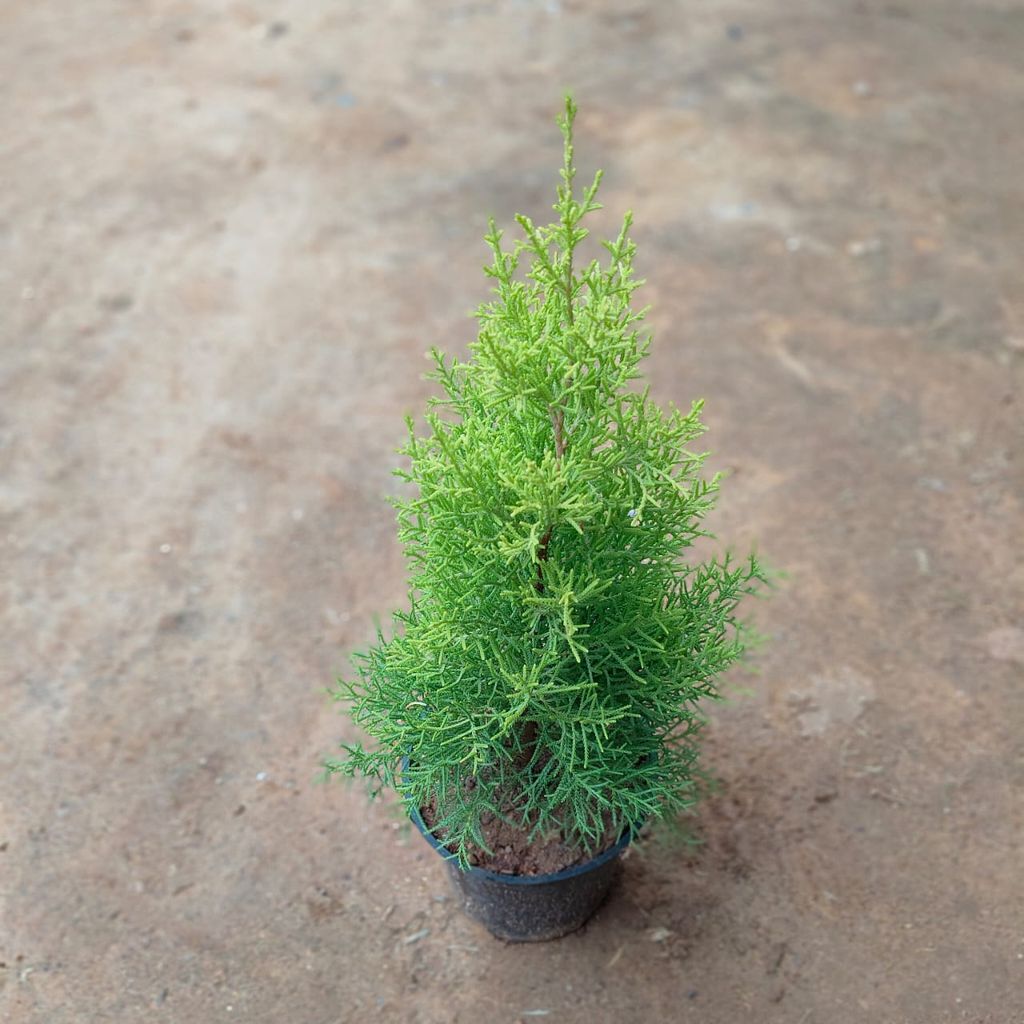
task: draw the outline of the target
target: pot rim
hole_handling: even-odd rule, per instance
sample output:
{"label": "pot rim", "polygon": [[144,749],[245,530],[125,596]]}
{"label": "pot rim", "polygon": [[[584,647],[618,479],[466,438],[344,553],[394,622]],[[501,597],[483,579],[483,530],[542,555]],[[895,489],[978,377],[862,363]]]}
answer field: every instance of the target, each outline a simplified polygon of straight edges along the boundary
{"label": "pot rim", "polygon": [[557,872],[538,875],[517,875],[495,872],[488,869],[474,866],[463,868],[459,865],[456,855],[451,852],[432,834],[423,821],[419,809],[408,798],[406,802],[411,820],[430,845],[452,866],[465,873],[507,885],[540,885],[563,881],[595,870],[619,855],[631,842],[637,830],[628,825],[616,843],[595,857]]}

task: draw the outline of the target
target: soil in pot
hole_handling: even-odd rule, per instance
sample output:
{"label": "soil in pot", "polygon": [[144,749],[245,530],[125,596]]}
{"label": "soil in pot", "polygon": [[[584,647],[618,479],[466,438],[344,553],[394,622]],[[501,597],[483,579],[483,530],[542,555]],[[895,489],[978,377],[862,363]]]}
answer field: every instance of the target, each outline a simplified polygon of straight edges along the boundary
{"label": "soil in pot", "polygon": [[[509,809],[505,818],[486,814],[481,820],[481,830],[489,852],[478,846],[471,847],[469,857],[470,865],[497,873],[520,876],[534,876],[552,874],[584,863],[596,857],[616,843],[622,831],[609,827],[596,845],[589,850],[581,850],[578,845],[566,842],[564,835],[556,830],[544,836],[537,837],[531,842],[528,828],[516,823],[513,812]],[[435,801],[419,809],[424,823],[440,842],[444,845],[444,836],[435,832],[438,815]]]}

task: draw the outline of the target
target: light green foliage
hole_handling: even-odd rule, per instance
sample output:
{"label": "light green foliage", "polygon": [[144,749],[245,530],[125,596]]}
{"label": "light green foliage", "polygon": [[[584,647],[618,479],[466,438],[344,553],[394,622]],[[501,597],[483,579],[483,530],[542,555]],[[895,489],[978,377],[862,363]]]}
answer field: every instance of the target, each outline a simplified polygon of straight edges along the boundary
{"label": "light green foliage", "polygon": [[353,718],[376,742],[370,750],[355,744],[330,769],[369,776],[421,807],[435,797],[447,838],[464,862],[469,844],[482,844],[480,814],[513,815],[539,832],[561,826],[570,840],[590,849],[611,825],[617,830],[693,803],[699,698],[717,696],[714,679],[744,652],[744,630],[736,616],[737,602],[765,579],[755,559],[687,564],[686,555],[714,501],[719,479],[700,476],[705,455],[689,448],[702,432],[699,401],[687,412],[663,411],[632,385],[650,343],[635,329],[644,312],[631,309],[635,280],[629,214],[603,263],[574,264],[586,215],[595,209],[600,175],[576,197],[572,137],[574,106],[568,99],[562,127],[565,149],[554,224],[541,227],[519,216],[524,238],[508,251],[492,221],[488,236],[495,299],[478,311],[479,335],[467,363],[432,352],[441,397],[430,402],[425,436],[410,422],[403,479],[414,485],[416,496],[394,502],[411,575],[409,611],[395,613],[396,631],[357,659],[358,678],[340,685],[336,696],[351,703]]}

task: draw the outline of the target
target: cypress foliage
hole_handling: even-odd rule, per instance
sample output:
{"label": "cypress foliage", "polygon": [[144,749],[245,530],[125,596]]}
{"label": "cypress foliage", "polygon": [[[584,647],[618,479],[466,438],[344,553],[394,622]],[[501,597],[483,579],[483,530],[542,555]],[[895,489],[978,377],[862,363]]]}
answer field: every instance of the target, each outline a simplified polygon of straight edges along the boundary
{"label": "cypress foliage", "polygon": [[756,559],[687,561],[718,490],[719,479],[701,474],[706,454],[690,447],[703,431],[700,400],[686,412],[660,409],[635,383],[650,343],[636,328],[645,311],[632,309],[634,251],[628,213],[604,260],[577,265],[585,218],[596,209],[600,172],[581,192],[574,187],[573,102],[567,98],[563,118],[564,158],[553,223],[542,227],[519,215],[523,238],[507,249],[492,220],[487,237],[495,299],[479,307],[479,334],[465,363],[431,352],[439,397],[430,400],[424,431],[408,420],[407,466],[396,474],[413,485],[414,497],[394,500],[410,575],[409,609],[394,614],[394,630],[356,659],[357,673],[335,691],[374,745],[349,744],[329,769],[393,788],[417,807],[434,802],[446,840],[465,864],[471,844],[482,846],[481,815],[513,816],[536,835],[559,827],[570,842],[591,850],[606,833],[688,807],[695,798],[701,698],[717,697],[715,678],[742,656],[748,636],[737,614],[737,603],[766,580]]}

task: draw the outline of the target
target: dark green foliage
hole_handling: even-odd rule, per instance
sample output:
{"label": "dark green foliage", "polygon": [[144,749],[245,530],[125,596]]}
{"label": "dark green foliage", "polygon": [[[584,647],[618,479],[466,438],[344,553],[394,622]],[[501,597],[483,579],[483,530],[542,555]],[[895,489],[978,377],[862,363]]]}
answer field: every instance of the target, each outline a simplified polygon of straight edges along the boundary
{"label": "dark green foliage", "polygon": [[482,844],[480,814],[511,815],[539,832],[560,826],[571,840],[590,848],[607,832],[693,803],[699,698],[716,696],[715,678],[745,651],[736,603],[765,579],[755,559],[687,564],[686,555],[714,501],[719,479],[700,476],[705,455],[689,448],[702,432],[699,401],[687,412],[661,410],[632,385],[649,344],[635,329],[644,312],[632,311],[633,273],[628,214],[605,262],[576,267],[573,256],[587,232],[580,222],[595,208],[600,175],[576,198],[572,141],[574,106],[569,99],[563,121],[565,156],[553,225],[540,226],[518,216],[525,239],[506,252],[493,222],[488,237],[496,299],[478,310],[479,334],[467,363],[432,352],[441,396],[430,403],[425,437],[409,421],[408,468],[397,474],[414,485],[416,496],[394,502],[411,575],[409,611],[395,613],[396,630],[358,659],[358,678],[340,684],[338,698],[351,702],[353,718],[376,742],[371,750],[353,745],[330,769],[372,777],[420,806],[436,801],[449,842],[464,860],[470,843]]}

